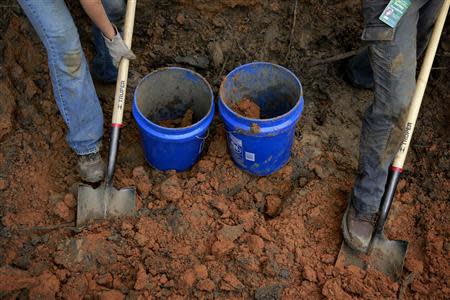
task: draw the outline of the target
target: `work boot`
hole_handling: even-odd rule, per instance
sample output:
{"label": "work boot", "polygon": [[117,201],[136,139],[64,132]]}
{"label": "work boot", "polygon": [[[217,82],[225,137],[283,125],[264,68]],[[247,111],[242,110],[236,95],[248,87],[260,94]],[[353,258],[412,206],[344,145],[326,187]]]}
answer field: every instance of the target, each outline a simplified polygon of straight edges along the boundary
{"label": "work boot", "polygon": [[349,247],[355,250],[362,252],[367,252],[375,227],[376,221],[376,214],[361,214],[357,212],[350,200],[350,202],[342,220],[342,226],[343,236],[346,243]]}
{"label": "work boot", "polygon": [[78,157],[78,161],[79,173],[82,180],[87,182],[94,183],[101,181],[104,177],[105,168],[103,160],[99,152],[94,153],[85,155],[81,155]]}

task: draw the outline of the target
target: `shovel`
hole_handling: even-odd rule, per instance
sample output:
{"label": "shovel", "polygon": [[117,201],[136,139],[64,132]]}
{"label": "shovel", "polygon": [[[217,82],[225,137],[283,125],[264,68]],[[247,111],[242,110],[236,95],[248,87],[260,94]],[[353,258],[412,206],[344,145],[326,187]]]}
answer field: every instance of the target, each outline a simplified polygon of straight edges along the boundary
{"label": "shovel", "polygon": [[449,8],[450,0],[445,0],[435,24],[433,31],[424,59],[421,70],[417,79],[416,87],[407,116],[401,146],[394,159],[390,169],[386,187],[379,213],[379,218],[371,241],[367,253],[363,253],[352,249],[343,241],[336,263],[336,267],[342,267],[350,265],[354,265],[364,269],[373,268],[386,274],[395,281],[399,281],[401,277],[405,258],[409,242],[400,240],[390,240],[385,237],[384,232],[384,227],[395,193],[396,189],[410,143],[421,104],[432,65]]}
{"label": "shovel", "polygon": [[[115,94],[110,141],[109,155],[105,179],[104,183],[95,189],[88,185],[81,185],[78,190],[77,226],[81,226],[90,220],[99,219],[105,219],[109,217],[115,217],[127,215],[131,215],[135,209],[135,203],[136,193],[134,188],[125,188],[118,190],[113,187],[112,183],[117,155],[118,145],[125,101],[129,62],[127,58],[122,58],[119,65]],[[123,39],[126,45],[131,49],[131,43],[133,31],[136,4],[136,0],[128,0],[127,4]]]}

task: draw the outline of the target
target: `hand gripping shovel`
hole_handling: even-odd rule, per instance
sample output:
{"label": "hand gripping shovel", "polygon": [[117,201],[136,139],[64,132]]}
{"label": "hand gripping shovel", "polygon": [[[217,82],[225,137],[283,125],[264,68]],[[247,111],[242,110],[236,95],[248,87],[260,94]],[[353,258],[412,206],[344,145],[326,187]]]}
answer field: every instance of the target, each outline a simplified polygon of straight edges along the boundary
{"label": "hand gripping shovel", "polygon": [[[126,188],[118,190],[113,187],[112,184],[117,154],[120,131],[122,124],[122,120],[125,101],[129,62],[127,58],[122,58],[119,65],[114,104],[110,142],[109,155],[106,175],[104,183],[95,189],[88,185],[83,185],[79,187],[78,193],[77,226],[81,226],[90,220],[97,219],[104,219],[110,217],[115,217],[133,214],[135,206],[135,188]],[[127,4],[125,20],[124,34],[123,38],[126,45],[131,49],[131,43],[133,31],[136,4],[136,0],[128,0]]]}
{"label": "hand gripping shovel", "polygon": [[399,240],[390,240],[385,237],[384,232],[384,227],[393,199],[399,178],[400,177],[415,125],[428,79],[445,21],[449,7],[450,0],[445,0],[436,22],[417,82],[415,91],[407,116],[403,139],[400,148],[393,161],[389,174],[385,191],[380,209],[378,222],[367,253],[362,253],[352,249],[343,242],[336,262],[336,266],[340,266],[355,265],[363,269],[370,267],[378,270],[386,274],[397,282],[401,278],[404,261],[408,246],[408,242]]}

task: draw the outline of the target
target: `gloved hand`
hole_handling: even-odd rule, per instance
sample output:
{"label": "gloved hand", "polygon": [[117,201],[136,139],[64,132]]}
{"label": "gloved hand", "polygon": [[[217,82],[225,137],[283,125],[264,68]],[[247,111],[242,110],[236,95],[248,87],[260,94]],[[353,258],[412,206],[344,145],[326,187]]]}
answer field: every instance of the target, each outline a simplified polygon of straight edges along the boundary
{"label": "gloved hand", "polygon": [[127,47],[115,25],[112,26],[114,27],[116,34],[111,41],[107,36],[103,36],[106,45],[112,58],[113,64],[117,68],[122,57],[124,57],[130,60],[135,59],[136,57],[132,50]]}

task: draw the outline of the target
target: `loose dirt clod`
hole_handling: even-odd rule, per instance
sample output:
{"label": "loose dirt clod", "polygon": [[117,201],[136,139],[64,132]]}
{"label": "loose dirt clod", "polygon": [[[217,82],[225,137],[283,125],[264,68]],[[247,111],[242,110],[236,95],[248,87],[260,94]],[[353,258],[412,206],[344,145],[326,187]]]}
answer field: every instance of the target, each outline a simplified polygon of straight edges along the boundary
{"label": "loose dirt clod", "polygon": [[234,244],[232,241],[226,240],[217,240],[212,246],[212,254],[219,257],[220,256],[224,255],[229,252],[234,248]]}
{"label": "loose dirt clod", "polygon": [[205,279],[200,281],[199,280],[198,286],[197,284],[198,289],[202,291],[211,292],[215,289],[215,285],[213,281],[209,279]]}
{"label": "loose dirt clod", "polygon": [[73,210],[72,210],[68,207],[64,201],[59,201],[61,202],[56,203],[54,211],[55,214],[62,219],[67,222],[73,221],[74,219],[74,215]]}
{"label": "loose dirt clod", "polygon": [[228,273],[224,275],[223,279],[224,283],[227,283],[224,285],[222,285],[222,289],[231,291],[232,290],[239,290],[243,288],[244,287],[243,285],[235,275],[231,273]]}
{"label": "loose dirt clod", "polygon": [[282,202],[280,198],[276,195],[270,195],[266,197],[266,212],[268,216],[275,217],[279,213],[281,206]]}
{"label": "loose dirt clod", "polygon": [[260,108],[252,99],[248,97],[244,97],[235,104],[234,103],[231,107],[232,110],[241,115],[248,118],[260,119],[261,115]]}
{"label": "loose dirt clod", "polygon": [[255,235],[250,235],[248,238],[248,245],[250,250],[254,253],[258,255],[263,253],[264,247],[264,241],[259,236]]}
{"label": "loose dirt clod", "polygon": [[1,191],[5,190],[8,186],[8,184],[6,180],[2,179],[0,179],[0,191]]}
{"label": "loose dirt clod", "polygon": [[170,201],[175,201],[181,198],[183,194],[183,190],[180,184],[180,181],[177,176],[173,175],[175,176],[170,177],[164,181],[161,185],[161,196],[165,199],[169,200]]}
{"label": "loose dirt clod", "polygon": [[303,275],[305,279],[312,282],[316,282],[317,280],[317,275],[315,270],[310,266],[305,266],[303,270]]}
{"label": "loose dirt clod", "polygon": [[198,265],[194,267],[194,270],[197,278],[201,280],[202,279],[207,279],[208,277],[208,270],[206,266],[204,265]]}
{"label": "loose dirt clod", "polygon": [[188,288],[192,287],[196,280],[196,276],[194,271],[189,269],[182,275],[182,281],[187,288]]}
{"label": "loose dirt clod", "polygon": [[99,298],[101,300],[121,300],[125,299],[125,295],[120,292],[121,291],[115,290],[107,290],[109,291],[104,291],[100,293]]}
{"label": "loose dirt clod", "polygon": [[146,287],[148,279],[148,276],[143,266],[141,265],[139,265],[138,271],[136,276],[136,280],[134,285],[134,289],[139,290],[140,290]]}

